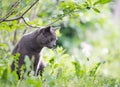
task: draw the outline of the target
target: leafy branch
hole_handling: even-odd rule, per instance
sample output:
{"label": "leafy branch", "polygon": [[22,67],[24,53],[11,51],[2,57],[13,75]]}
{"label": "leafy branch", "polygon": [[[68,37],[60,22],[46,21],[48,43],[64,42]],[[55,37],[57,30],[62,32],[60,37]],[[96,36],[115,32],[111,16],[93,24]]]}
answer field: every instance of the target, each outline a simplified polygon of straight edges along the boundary
{"label": "leafy branch", "polygon": [[33,26],[27,23],[24,17],[21,17],[26,25],[33,28],[39,28],[41,27]]}
{"label": "leafy branch", "polygon": [[[87,2],[84,2],[80,4],[76,3],[69,3],[69,4],[65,2],[62,3],[60,7],[63,12],[63,14],[58,14],[56,19],[54,21],[47,25],[48,26],[50,26],[62,19],[62,18],[66,16],[82,10],[86,9],[90,10],[88,9],[93,9],[95,12],[100,13],[99,8],[98,10],[95,6],[98,4],[104,4],[109,2],[112,0],[96,0],[98,1],[93,3],[91,0],[87,0]],[[32,4],[29,8],[24,11],[20,16],[10,19],[8,19],[13,13],[15,9],[15,7],[17,7],[20,2],[20,0],[16,1],[18,2],[15,2],[11,8],[5,16],[6,17],[4,17],[0,19],[0,24],[2,22],[6,22],[11,21],[18,20],[22,19],[25,24],[30,27],[34,28],[38,28],[40,27],[29,25],[31,24],[28,24],[24,17],[25,14],[36,4],[38,4],[36,3],[40,0],[37,0],[33,3]]]}
{"label": "leafy branch", "polygon": [[3,22],[13,21],[16,20],[23,19],[24,23],[29,26],[35,28],[39,28],[34,26],[28,24],[24,18],[24,16],[36,3],[40,0],[37,0],[26,10],[22,13],[23,14],[18,17],[12,19],[8,19],[11,15],[13,12],[15,7],[19,4],[19,0],[17,2],[16,1],[10,10],[9,10],[5,17],[4,17],[0,19],[0,23]]}
{"label": "leafy branch", "polygon": [[11,8],[5,16],[6,17],[4,17],[0,19],[0,23],[4,21],[6,21],[6,19],[10,17],[13,12],[15,7],[17,7],[18,3],[19,5],[19,0],[13,4]]}
{"label": "leafy branch", "polygon": [[[55,20],[49,24],[47,25],[49,26],[57,22],[63,18],[64,17],[73,13],[78,12],[79,12],[79,10],[77,11],[71,10],[73,11],[70,11],[65,14],[61,15]],[[59,26],[59,25],[58,24],[58,26]]]}

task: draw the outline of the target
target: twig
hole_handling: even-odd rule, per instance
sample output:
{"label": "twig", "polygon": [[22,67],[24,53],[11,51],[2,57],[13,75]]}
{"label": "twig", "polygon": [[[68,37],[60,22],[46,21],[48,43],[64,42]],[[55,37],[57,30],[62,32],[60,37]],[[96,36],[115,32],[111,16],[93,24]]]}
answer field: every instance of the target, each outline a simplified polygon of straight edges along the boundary
{"label": "twig", "polygon": [[[11,21],[16,20],[22,19],[27,26],[35,28],[40,28],[36,26],[33,26],[27,23],[23,16],[36,4],[39,0],[36,0],[32,5],[19,16],[15,18],[10,19],[6,19],[9,18],[12,13],[14,9],[12,11],[12,9],[7,13],[6,17],[5,17],[1,19],[0,18],[0,23],[3,22]],[[51,23],[46,26],[48,26],[52,25],[64,17],[74,12],[79,12],[77,11],[71,10],[73,11],[69,11],[68,13],[61,16]],[[17,1],[12,8],[17,6],[18,5]],[[19,3],[19,0],[18,1]],[[16,5],[16,3],[17,3],[17,4]]]}
{"label": "twig", "polygon": [[10,17],[10,16],[13,12],[15,7],[19,4],[19,0],[13,4],[11,8],[5,16],[6,17],[4,17],[0,19],[0,23],[4,21],[9,17]]}
{"label": "twig", "polygon": [[[36,0],[28,9],[24,12],[23,13],[21,16],[11,19],[7,19],[8,17],[1,20],[3,21],[0,21],[1,22],[5,21],[4,22],[16,20],[18,20],[22,18],[23,18],[24,15],[36,4],[39,0]],[[10,15],[11,15],[11,14],[10,13]]]}
{"label": "twig", "polygon": [[[15,7],[19,4],[19,0],[18,1],[14,3],[14,4],[11,8],[11,9],[7,14],[5,18],[6,20],[13,12]],[[13,8],[13,9],[12,10],[12,8]]]}
{"label": "twig", "polygon": [[24,16],[35,4],[40,0],[36,0],[27,10],[20,16]]}
{"label": "twig", "polygon": [[24,18],[25,17],[21,17],[26,25],[33,28],[40,28],[40,27],[29,25],[31,24],[28,24]]}
{"label": "twig", "polygon": [[27,27],[26,30],[25,28],[22,34],[24,35],[28,29]]}
{"label": "twig", "polygon": [[17,28],[14,32],[14,35],[12,43],[13,41],[13,45],[15,45],[17,41],[16,34],[17,36]]}
{"label": "twig", "polygon": [[49,26],[55,23],[64,17],[74,12],[78,12],[80,10],[76,11],[72,10],[73,11],[69,11],[68,13],[61,16],[51,23],[46,26]]}

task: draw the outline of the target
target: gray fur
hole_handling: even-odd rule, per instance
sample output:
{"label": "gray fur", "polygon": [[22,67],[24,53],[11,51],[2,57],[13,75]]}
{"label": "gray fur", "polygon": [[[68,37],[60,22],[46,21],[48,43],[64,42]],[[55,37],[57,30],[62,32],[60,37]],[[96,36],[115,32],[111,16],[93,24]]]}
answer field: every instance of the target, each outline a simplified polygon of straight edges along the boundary
{"label": "gray fur", "polygon": [[[21,54],[20,55],[18,62],[18,68],[17,73],[20,79],[20,69],[21,67],[24,63],[24,59],[26,55],[30,58],[31,61],[32,59],[33,56],[34,58],[34,72],[38,71],[37,72],[37,76],[39,71],[42,76],[42,72],[44,68],[44,64],[43,61],[40,62],[38,70],[36,70],[37,68],[38,63],[40,60],[40,53],[43,47],[53,48],[56,44],[56,42],[57,38],[54,29],[49,26],[44,28],[38,29],[30,33],[23,36],[19,42],[18,42],[13,50],[12,54],[15,55],[17,53]],[[13,71],[15,69],[14,60],[11,66],[11,70]]]}

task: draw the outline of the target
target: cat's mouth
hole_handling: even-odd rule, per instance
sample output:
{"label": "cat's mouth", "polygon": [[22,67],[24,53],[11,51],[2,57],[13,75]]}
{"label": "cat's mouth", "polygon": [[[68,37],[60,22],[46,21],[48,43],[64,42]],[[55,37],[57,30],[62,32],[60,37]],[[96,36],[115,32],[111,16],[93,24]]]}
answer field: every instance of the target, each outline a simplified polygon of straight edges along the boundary
{"label": "cat's mouth", "polygon": [[56,45],[52,45],[54,46],[46,46],[51,49],[55,49],[56,47]]}

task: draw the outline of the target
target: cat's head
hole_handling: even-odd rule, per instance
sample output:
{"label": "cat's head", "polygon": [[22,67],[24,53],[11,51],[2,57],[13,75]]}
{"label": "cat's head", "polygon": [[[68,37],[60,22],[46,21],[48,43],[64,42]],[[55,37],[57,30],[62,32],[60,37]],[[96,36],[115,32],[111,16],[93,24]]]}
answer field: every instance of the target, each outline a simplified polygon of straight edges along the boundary
{"label": "cat's head", "polygon": [[39,29],[39,33],[37,37],[37,41],[39,44],[39,45],[43,47],[54,48],[56,45],[57,35],[56,37],[55,29],[49,26]]}

